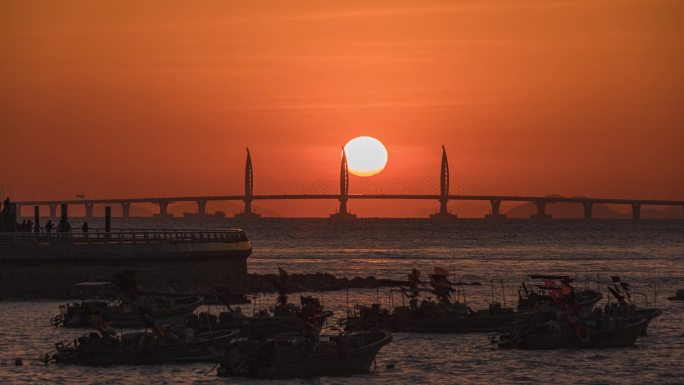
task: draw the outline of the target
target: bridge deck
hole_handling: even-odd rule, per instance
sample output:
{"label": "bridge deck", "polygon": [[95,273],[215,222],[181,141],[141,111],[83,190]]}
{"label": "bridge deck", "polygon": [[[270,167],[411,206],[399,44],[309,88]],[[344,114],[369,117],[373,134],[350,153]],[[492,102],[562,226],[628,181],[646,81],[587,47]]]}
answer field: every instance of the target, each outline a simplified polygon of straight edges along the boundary
{"label": "bridge deck", "polygon": [[[540,201],[548,203],[559,203],[563,202],[576,203],[629,204],[675,206],[684,206],[684,200],[629,199],[578,197],[520,196],[500,195],[448,195],[448,200],[461,201],[496,201],[535,202]],[[219,195],[215,196],[189,196],[161,197],[101,199],[65,200],[35,200],[19,201],[15,203],[23,206],[28,205],[90,204],[106,204],[151,203],[155,204],[191,201],[241,201],[246,199],[241,195]],[[339,200],[341,195],[331,194],[272,194],[270,195],[253,195],[252,200]],[[399,200],[438,200],[442,197],[437,194],[432,195],[416,194],[349,194],[347,199],[376,199]]]}

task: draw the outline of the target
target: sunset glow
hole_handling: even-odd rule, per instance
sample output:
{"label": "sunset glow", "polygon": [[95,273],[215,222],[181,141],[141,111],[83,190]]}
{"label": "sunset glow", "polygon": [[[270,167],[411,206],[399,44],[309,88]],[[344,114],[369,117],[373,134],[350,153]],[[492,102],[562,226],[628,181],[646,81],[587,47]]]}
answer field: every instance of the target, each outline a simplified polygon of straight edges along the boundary
{"label": "sunset glow", "polygon": [[[684,1],[598,1],[456,2],[440,0],[383,2],[237,2],[207,1],[204,6],[162,1],[136,2],[39,2],[11,0],[0,4],[2,64],[0,68],[0,178],[6,195],[24,199],[62,199],[84,194],[90,198],[240,194],[245,147],[252,149],[256,172],[255,191],[266,194],[287,190],[311,192],[311,186],[326,186],[317,193],[335,193],[335,184],[319,182],[338,179],[340,147],[352,138],[369,134],[380,137],[391,153],[391,167],[350,187],[352,192],[365,193],[364,187],[384,193],[437,192],[442,143],[449,149],[454,194],[559,195],[674,199],[684,197],[684,114],[680,111],[684,93],[682,34]],[[433,210],[432,202],[353,202],[362,215],[424,216]],[[281,216],[327,216],[335,202],[263,202],[258,202]],[[489,208],[464,201],[460,215],[483,216]],[[235,214],[239,209],[223,202],[210,202],[211,208]],[[170,207],[178,216],[189,209],[179,203]]]}

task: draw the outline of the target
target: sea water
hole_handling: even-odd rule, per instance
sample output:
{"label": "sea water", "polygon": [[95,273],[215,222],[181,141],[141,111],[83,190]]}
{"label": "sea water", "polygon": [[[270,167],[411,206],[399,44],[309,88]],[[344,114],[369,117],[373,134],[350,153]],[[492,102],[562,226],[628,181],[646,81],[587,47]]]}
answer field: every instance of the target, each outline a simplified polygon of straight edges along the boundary
{"label": "sea water", "polygon": [[[115,225],[129,228],[138,227],[212,228],[243,227],[253,243],[254,251],[248,262],[249,272],[276,273],[279,266],[292,273],[328,272],[338,277],[373,276],[379,278],[404,279],[413,267],[422,272],[424,277],[437,266],[449,270],[456,281],[482,284],[478,286],[466,286],[457,295],[474,309],[485,308],[492,300],[515,306],[519,284],[529,274],[566,274],[576,277],[575,287],[599,290],[607,297],[607,287],[613,274],[632,284],[634,300],[639,304],[660,307],[664,314],[651,323],[648,336],[638,338],[636,347],[599,350],[518,351],[492,349],[488,334],[421,334],[395,333],[393,342],[382,349],[370,374],[338,378],[322,378],[313,380],[259,381],[244,379],[218,378],[212,364],[106,367],[102,368],[44,365],[36,360],[40,355],[53,349],[55,342],[72,340],[84,331],[48,327],[48,320],[59,312],[60,301],[0,302],[0,383],[29,383],[66,384],[83,383],[116,384],[180,383],[215,384],[278,383],[357,384],[684,384],[684,302],[668,301],[667,297],[684,286],[684,221],[662,220],[598,220],[510,221],[461,220],[450,222],[404,219],[362,219],[351,222],[331,222],[325,219],[266,219],[243,223],[219,219],[203,220],[170,220],[163,223],[149,219],[115,219]],[[326,307],[336,311],[325,332],[335,334],[336,322],[357,304],[379,302],[384,306],[399,305],[402,296],[382,288],[318,293],[309,293],[321,298]],[[274,296],[268,293],[242,308],[245,313],[274,304]],[[24,366],[13,366],[16,357],[23,358]]]}

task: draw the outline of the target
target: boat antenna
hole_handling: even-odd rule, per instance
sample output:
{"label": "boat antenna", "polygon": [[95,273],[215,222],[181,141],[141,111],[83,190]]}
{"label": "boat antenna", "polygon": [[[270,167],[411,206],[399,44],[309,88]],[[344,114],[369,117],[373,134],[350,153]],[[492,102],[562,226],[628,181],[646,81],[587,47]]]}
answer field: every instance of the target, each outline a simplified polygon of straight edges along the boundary
{"label": "boat antenna", "polygon": [[589,275],[588,270],[585,266],[585,290],[588,290],[589,288]]}
{"label": "boat antenna", "polygon": [[207,304],[207,313],[206,311],[207,319],[207,323],[210,337],[213,341],[214,334],[212,330],[211,323],[211,304]]}
{"label": "boat antenna", "polygon": [[490,283],[491,299],[492,304],[494,301],[494,292],[493,283],[493,279],[490,278]]}

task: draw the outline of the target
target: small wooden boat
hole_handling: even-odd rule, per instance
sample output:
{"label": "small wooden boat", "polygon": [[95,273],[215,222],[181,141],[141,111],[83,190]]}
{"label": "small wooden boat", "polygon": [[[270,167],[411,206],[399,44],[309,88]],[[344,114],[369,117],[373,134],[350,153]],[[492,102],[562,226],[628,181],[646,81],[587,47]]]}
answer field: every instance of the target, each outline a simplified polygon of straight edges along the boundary
{"label": "small wooden boat", "polygon": [[273,339],[260,341],[254,340],[245,340],[233,343],[227,348],[227,352],[218,369],[218,376],[228,376],[266,378],[301,378],[325,376],[343,376],[369,372],[371,365],[380,349],[392,340],[392,336],[387,332],[376,331],[372,332],[355,333],[330,337],[326,340],[322,339],[317,341],[308,339],[284,340]]}
{"label": "small wooden boat", "polygon": [[62,326],[68,328],[87,327],[91,325],[89,317],[96,315],[101,318],[111,326],[116,328],[139,327],[144,327],[144,323],[140,317],[138,307],[142,306],[149,309],[151,317],[161,324],[182,324],[187,316],[193,313],[197,307],[203,303],[203,296],[191,296],[183,297],[151,295],[147,295],[133,300],[111,300],[107,301],[97,300],[84,301],[60,306],[60,314],[52,319],[51,323],[55,326]]}
{"label": "small wooden boat", "polygon": [[222,354],[226,346],[236,336],[228,332],[224,332],[194,336],[191,331],[184,333],[167,332],[161,335],[149,332],[137,332],[123,334],[119,336],[102,333],[93,332],[78,338],[71,344],[67,345],[60,343],[55,344],[56,354],[44,356],[45,363],[52,360],[59,364],[69,364],[91,366],[114,365],[143,365],[169,363],[218,362],[217,354]]}

